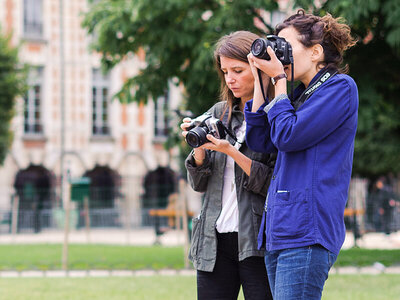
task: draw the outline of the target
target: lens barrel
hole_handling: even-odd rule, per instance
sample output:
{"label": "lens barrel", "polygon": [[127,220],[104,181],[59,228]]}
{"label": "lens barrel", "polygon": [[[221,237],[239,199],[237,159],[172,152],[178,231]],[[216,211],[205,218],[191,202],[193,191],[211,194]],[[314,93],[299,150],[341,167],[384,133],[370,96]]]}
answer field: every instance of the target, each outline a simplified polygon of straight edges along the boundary
{"label": "lens barrel", "polygon": [[202,145],[208,141],[208,140],[206,137],[207,133],[208,135],[208,131],[206,131],[204,127],[199,127],[201,126],[189,130],[186,136],[186,141],[190,147],[191,146],[192,148],[196,148]]}
{"label": "lens barrel", "polygon": [[251,47],[251,51],[254,56],[262,59],[269,60],[271,59],[268,53],[267,52],[267,47],[270,46],[272,47],[273,46],[271,42],[268,40],[262,38],[258,38],[253,42]]}

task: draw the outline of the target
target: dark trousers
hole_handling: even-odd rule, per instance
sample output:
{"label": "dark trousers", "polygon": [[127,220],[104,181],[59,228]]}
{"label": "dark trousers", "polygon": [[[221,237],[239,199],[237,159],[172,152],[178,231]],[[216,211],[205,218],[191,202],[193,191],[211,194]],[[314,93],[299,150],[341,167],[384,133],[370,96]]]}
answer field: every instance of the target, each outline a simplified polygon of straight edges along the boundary
{"label": "dark trousers", "polygon": [[197,271],[197,294],[199,300],[237,300],[241,285],[246,300],[266,300],[272,298],[263,257],[249,257],[242,261],[238,260],[238,233],[217,233],[217,254],[216,263],[213,272]]}

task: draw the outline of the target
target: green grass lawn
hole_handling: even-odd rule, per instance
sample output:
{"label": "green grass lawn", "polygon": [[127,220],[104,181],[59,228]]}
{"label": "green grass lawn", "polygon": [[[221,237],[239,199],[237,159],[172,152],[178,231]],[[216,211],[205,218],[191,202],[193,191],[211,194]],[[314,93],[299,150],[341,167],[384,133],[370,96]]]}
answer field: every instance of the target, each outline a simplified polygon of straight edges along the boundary
{"label": "green grass lawn", "polygon": [[[100,245],[71,244],[69,248],[69,269],[75,270],[96,269],[114,270],[117,269],[134,270],[143,269],[163,269],[167,268],[178,269],[182,269],[184,265],[183,247],[142,246],[144,247],[134,246]],[[61,260],[62,246],[53,244],[37,244],[33,245],[0,245],[0,270],[54,270],[61,269]],[[335,265],[336,267],[347,266],[366,266],[371,265],[376,262],[380,262],[387,266],[396,265],[400,265],[400,249],[392,250],[374,250],[353,248],[348,250],[342,250]]]}
{"label": "green grass lawn", "polygon": [[372,249],[353,248],[341,251],[335,264],[336,267],[345,266],[367,266],[371,265],[375,262],[379,262],[387,266],[400,265],[400,249],[388,250]]}
{"label": "green grass lawn", "polygon": [[[120,278],[116,277],[104,278],[4,278],[0,280],[1,299],[26,300],[57,300],[66,299],[70,300],[87,299],[94,299],[121,300],[126,299],[149,300],[156,299],[169,300],[181,300],[196,299],[196,281],[194,276],[151,276],[149,277],[126,277]],[[400,299],[400,275],[380,274],[382,275],[331,275],[326,284],[322,299],[327,300],[346,300],[371,299],[375,300],[384,299]],[[242,294],[238,299],[243,299]]]}
{"label": "green grass lawn", "polygon": [[[103,245],[69,245],[69,269],[81,270],[90,269],[102,269],[106,270],[117,269],[133,270],[144,269],[161,269],[165,268],[180,269],[184,268],[183,251],[183,247],[171,247],[151,246],[151,247]],[[33,245],[0,245],[0,270],[54,270],[61,269],[61,262],[62,246],[51,244],[37,244]]]}
{"label": "green grass lawn", "polygon": [[380,300],[400,300],[400,274],[381,274],[379,275],[330,275],[325,286],[322,299],[327,300],[359,300],[363,299]]}

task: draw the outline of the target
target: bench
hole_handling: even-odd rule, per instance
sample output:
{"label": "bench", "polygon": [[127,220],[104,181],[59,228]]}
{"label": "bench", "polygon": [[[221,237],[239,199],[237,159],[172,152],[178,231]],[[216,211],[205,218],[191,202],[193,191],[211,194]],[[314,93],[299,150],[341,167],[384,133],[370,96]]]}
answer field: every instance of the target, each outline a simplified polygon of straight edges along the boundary
{"label": "bench", "polygon": [[[182,216],[183,213],[181,209],[176,210],[176,205],[178,198],[178,194],[174,193],[168,197],[168,205],[166,208],[152,209],[148,211],[149,216],[151,216],[155,218],[154,226],[157,237],[161,235],[172,228],[176,227],[176,222],[177,218]],[[160,227],[160,218],[167,217],[168,219],[168,227]],[[191,211],[187,211],[186,214],[189,219],[195,214]]]}
{"label": "bench", "polygon": [[358,216],[363,215],[365,214],[365,210],[363,209],[357,209],[349,208],[345,208],[344,215],[345,217]]}

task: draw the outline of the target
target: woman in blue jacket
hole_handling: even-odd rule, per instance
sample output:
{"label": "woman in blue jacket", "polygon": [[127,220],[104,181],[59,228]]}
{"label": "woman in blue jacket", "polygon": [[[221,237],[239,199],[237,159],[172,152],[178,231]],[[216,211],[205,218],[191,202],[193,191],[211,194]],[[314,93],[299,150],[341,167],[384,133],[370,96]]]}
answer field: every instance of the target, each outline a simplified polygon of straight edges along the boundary
{"label": "woman in blue jacket", "polygon": [[[250,148],[259,152],[278,152],[278,157],[266,200],[265,209],[258,239],[259,248],[265,244],[267,250],[265,260],[269,280],[274,299],[320,299],[329,270],[335,261],[345,238],[344,212],[352,168],[354,141],[357,124],[358,94],[356,85],[352,78],[344,74],[340,68],[344,51],[355,44],[348,26],[328,14],[323,17],[305,14],[304,10],[300,10],[275,28],[277,35],[286,39],[292,46],[294,65],[284,66],[277,58],[273,50],[267,47],[271,60],[260,59],[249,53],[248,57],[255,79],[255,90],[253,100],[246,103],[245,116],[247,123],[246,140]],[[267,104],[263,99],[258,82],[257,68],[273,79],[275,98]],[[301,82],[295,91],[292,100],[287,95],[287,79]],[[293,67],[294,75],[292,79],[291,72]]]}

